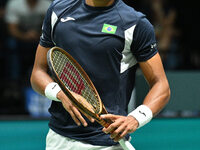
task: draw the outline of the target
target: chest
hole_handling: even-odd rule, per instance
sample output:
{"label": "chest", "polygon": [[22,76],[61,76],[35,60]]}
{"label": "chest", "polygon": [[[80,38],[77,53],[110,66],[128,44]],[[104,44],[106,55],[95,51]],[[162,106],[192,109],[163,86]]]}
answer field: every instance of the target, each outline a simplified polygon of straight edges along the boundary
{"label": "chest", "polygon": [[59,17],[58,21],[54,29],[53,38],[56,44],[61,47],[75,51],[82,52],[87,52],[94,53],[100,55],[107,53],[116,53],[120,54],[124,47],[124,32],[120,24],[120,20],[119,16],[112,13],[84,13],[81,11],[77,11],[75,12],[67,13]]}

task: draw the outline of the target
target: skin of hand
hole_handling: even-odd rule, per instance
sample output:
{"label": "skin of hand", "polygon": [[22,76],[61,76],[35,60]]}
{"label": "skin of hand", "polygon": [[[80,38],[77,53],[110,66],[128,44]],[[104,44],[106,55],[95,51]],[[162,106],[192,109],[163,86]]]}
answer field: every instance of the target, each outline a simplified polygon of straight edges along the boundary
{"label": "skin of hand", "polygon": [[[66,111],[68,111],[68,112],[71,116],[75,123],[79,126],[82,124],[82,125],[86,127],[88,125],[86,121],[83,117],[80,112],[73,104],[70,100],[63,92],[64,91],[60,91],[57,95],[57,98],[61,100],[62,104]],[[81,102],[81,99],[85,99],[83,97],[73,92],[70,93],[78,100],[78,98]],[[94,119],[83,112],[82,112],[90,121],[91,122],[93,123],[95,121]]]}
{"label": "skin of hand", "polygon": [[113,122],[110,126],[106,128],[105,127],[101,130],[107,134],[111,133],[110,138],[112,139],[116,142],[117,142],[121,139],[128,134],[133,132],[137,129],[138,125],[139,125],[137,120],[134,117],[130,116],[122,116],[110,114],[105,114],[107,115],[101,115],[101,118],[104,119],[108,119],[112,121]]}

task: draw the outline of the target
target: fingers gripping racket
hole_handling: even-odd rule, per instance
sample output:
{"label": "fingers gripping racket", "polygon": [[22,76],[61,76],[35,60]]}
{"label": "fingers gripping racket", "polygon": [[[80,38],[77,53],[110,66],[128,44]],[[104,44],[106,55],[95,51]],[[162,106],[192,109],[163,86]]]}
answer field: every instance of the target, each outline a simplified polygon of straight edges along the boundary
{"label": "fingers gripping racket", "polygon": [[[92,82],[86,73],[78,63],[72,56],[62,49],[58,47],[53,47],[48,51],[47,55],[47,59],[48,65],[52,74],[53,79],[58,83],[62,90],[68,97],[72,102],[77,109],[83,113],[87,114],[93,118],[100,124],[104,127],[108,127],[111,123],[107,122],[109,121],[104,120],[99,116],[102,114],[107,114],[105,107],[102,102],[98,93]],[[135,150],[135,148],[130,144],[131,143],[124,138],[119,141],[119,142],[123,149],[126,150]],[[80,95],[84,98],[80,99],[76,99],[71,93],[71,91]]]}

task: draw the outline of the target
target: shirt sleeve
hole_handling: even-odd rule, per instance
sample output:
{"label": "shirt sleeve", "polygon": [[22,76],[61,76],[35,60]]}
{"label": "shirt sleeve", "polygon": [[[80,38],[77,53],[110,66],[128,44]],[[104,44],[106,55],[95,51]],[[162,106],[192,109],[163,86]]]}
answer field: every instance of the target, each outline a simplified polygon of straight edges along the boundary
{"label": "shirt sleeve", "polygon": [[136,26],[133,36],[133,41],[131,47],[131,49],[138,62],[146,61],[152,57],[158,52],[157,47],[155,35],[154,29],[151,23],[145,18],[141,18]]}
{"label": "shirt sleeve", "polygon": [[52,28],[51,27],[51,22],[52,8],[52,4],[48,9],[43,22],[42,29],[42,35],[41,35],[39,44],[44,47],[53,47],[54,45],[54,44],[51,37]]}

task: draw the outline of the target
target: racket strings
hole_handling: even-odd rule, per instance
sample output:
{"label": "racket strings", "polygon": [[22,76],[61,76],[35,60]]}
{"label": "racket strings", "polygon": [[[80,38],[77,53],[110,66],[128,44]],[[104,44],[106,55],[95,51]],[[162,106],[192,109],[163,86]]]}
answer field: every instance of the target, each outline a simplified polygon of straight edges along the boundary
{"label": "racket strings", "polygon": [[54,51],[52,55],[53,65],[54,63],[54,68],[56,71],[58,75],[66,87],[70,90],[84,97],[87,101],[87,102],[93,106],[95,113],[99,113],[100,111],[100,103],[95,92],[92,89],[92,88],[88,82],[83,76],[82,74],[73,62],[60,52],[58,51]]}

